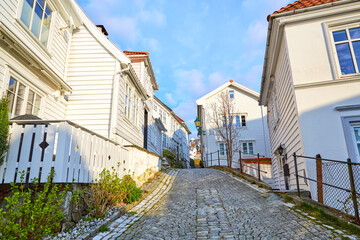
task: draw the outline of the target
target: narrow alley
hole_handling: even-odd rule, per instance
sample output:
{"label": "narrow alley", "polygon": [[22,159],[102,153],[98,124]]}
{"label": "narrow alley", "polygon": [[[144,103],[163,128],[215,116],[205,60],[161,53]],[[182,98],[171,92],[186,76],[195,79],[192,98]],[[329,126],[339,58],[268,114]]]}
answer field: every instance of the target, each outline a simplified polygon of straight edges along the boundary
{"label": "narrow alley", "polygon": [[243,180],[214,169],[192,169],[190,170],[174,170],[165,177],[163,187],[152,196],[150,200],[146,199],[132,210],[134,214],[128,218],[124,216],[113,223],[109,232],[99,234],[93,239],[333,239],[341,239],[340,235],[310,220],[287,207],[280,198],[274,195],[267,196],[266,190],[258,188]]}

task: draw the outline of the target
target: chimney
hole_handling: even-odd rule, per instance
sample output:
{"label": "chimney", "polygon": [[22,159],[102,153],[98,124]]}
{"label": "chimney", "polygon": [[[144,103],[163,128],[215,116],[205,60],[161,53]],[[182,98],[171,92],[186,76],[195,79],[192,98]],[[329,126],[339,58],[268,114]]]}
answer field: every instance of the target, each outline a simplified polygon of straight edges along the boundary
{"label": "chimney", "polygon": [[99,30],[106,36],[108,36],[108,33],[105,28],[104,25],[96,25]]}

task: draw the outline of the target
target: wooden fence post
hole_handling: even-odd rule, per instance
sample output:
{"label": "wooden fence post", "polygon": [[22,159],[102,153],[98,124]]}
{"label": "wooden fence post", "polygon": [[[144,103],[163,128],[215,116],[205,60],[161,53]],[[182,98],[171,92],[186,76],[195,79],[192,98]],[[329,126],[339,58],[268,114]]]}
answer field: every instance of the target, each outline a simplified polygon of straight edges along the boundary
{"label": "wooden fence post", "polygon": [[317,181],[317,190],[318,202],[323,204],[323,187],[322,180],[323,182],[322,165],[322,159],[320,154],[317,154],[316,157],[316,165]]}
{"label": "wooden fence post", "polygon": [[214,153],[211,153],[211,166],[213,166],[213,161],[212,154]]}
{"label": "wooden fence post", "polygon": [[243,173],[242,164],[241,154],[241,150],[239,150],[239,156],[240,168],[240,172]]}

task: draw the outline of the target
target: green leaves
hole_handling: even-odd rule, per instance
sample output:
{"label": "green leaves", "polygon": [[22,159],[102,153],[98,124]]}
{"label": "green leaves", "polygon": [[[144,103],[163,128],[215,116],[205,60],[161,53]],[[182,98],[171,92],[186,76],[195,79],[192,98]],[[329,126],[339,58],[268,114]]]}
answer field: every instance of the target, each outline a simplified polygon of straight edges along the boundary
{"label": "green leaves", "polygon": [[[52,170],[44,186],[39,190],[38,183],[34,184],[32,188],[26,188],[23,183],[19,186],[14,183],[11,183],[11,195],[5,198],[7,203],[6,210],[0,208],[0,218],[4,220],[0,222],[0,231],[3,239],[40,239],[47,234],[51,234],[59,231],[61,221],[65,218],[60,207],[62,201],[68,189],[68,185],[60,192],[58,185],[52,184],[51,179],[54,175],[54,170]],[[21,172],[21,179],[24,179],[25,171]],[[33,183],[38,182],[33,180]]]}
{"label": "green leaves", "polygon": [[9,128],[8,109],[8,104],[9,102],[7,98],[5,96],[0,102],[0,166],[3,164],[5,156],[5,154],[8,148],[8,134]]}

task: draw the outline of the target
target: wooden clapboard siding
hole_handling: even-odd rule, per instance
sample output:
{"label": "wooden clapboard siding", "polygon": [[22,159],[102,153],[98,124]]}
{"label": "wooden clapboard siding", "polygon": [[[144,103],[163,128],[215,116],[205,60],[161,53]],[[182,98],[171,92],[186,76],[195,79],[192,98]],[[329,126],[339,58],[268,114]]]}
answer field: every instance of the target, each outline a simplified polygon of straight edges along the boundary
{"label": "wooden clapboard siding", "polygon": [[[295,93],[287,47],[286,43],[283,42],[275,73],[275,81],[274,85],[277,95],[280,114],[280,118],[276,126],[273,125],[274,120],[272,111],[274,110],[270,107],[268,116],[269,122],[269,129],[271,146],[273,170],[276,188],[285,189],[285,184],[283,175],[283,171],[280,166],[279,159],[275,153],[277,148],[282,144],[285,145],[291,175],[290,182],[290,188],[295,189],[296,184],[294,174],[294,162],[291,155],[295,152],[299,155],[303,153],[303,148],[300,129],[299,118],[296,103]],[[301,171],[306,168],[303,159],[298,159],[298,170]],[[270,96],[268,106],[273,106],[272,96]],[[302,187],[307,188],[304,184]],[[305,183],[302,180],[301,183]]]}
{"label": "wooden clapboard siding", "polygon": [[63,19],[61,15],[53,8],[52,23],[52,27],[50,31],[51,36],[48,38],[50,39],[49,44],[46,48],[47,48],[48,54],[43,50],[39,41],[33,39],[30,33],[23,28],[19,22],[15,20],[17,16],[18,7],[22,2],[15,0],[8,0],[4,1],[0,1],[0,21],[8,28],[12,31],[14,35],[22,41],[32,52],[44,62],[47,63],[52,71],[62,78],[64,77],[64,73],[65,69],[66,61],[67,48],[69,43],[65,40],[64,36],[64,32],[59,29],[67,25],[67,20]]}
{"label": "wooden clapboard siding", "polygon": [[88,30],[86,27],[82,26],[72,37],[72,44],[70,48],[69,64],[67,71],[67,83],[71,86],[73,91],[69,98],[68,107],[66,113],[66,118],[75,122],[91,130],[104,136],[109,137],[109,133],[111,113],[111,107],[116,60],[97,40]]}

